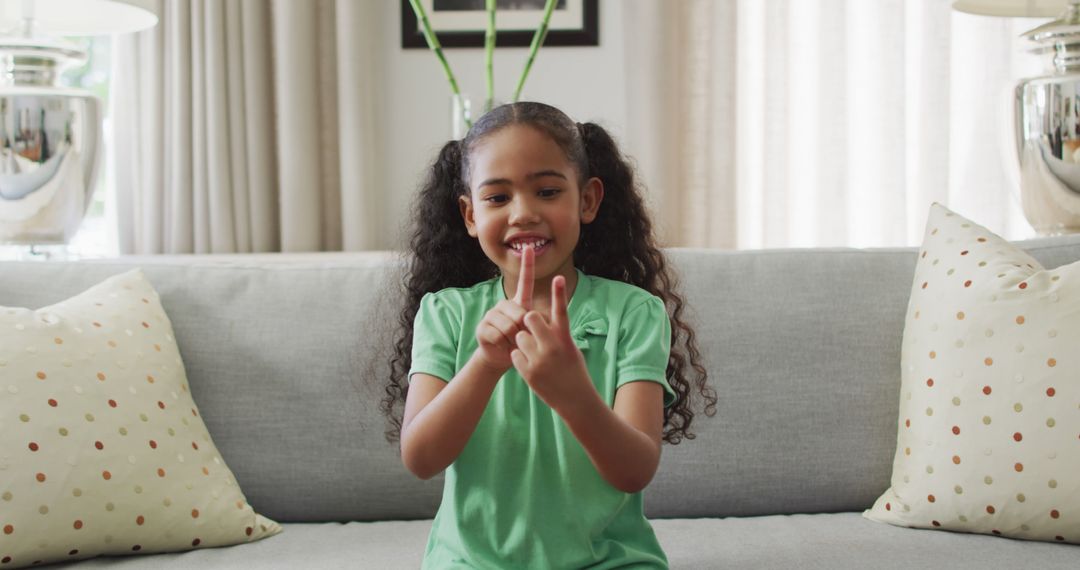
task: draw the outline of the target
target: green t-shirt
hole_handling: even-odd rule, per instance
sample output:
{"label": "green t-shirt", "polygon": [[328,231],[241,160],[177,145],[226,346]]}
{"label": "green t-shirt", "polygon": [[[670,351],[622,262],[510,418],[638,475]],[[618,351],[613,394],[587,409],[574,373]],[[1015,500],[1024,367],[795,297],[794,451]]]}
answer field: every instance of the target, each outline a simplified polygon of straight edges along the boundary
{"label": "green t-shirt", "polygon": [[[602,478],[585,451],[561,417],[536,396],[513,367],[499,381],[476,428],[460,455],[447,469],[442,500],[429,537],[423,569],[476,568],[668,568],[667,559],[643,513],[642,493],[622,493]],[[614,405],[616,390],[624,384],[638,380],[654,381],[664,386],[664,407],[672,405],[677,397],[665,378],[670,346],[670,324],[662,300],[635,286],[578,272],[578,283],[568,305],[571,334],[584,355],[594,387],[610,408]],[[486,312],[505,298],[502,276],[467,288],[450,288],[423,296],[415,321],[410,377],[420,371],[450,382],[477,350],[475,331]]]}

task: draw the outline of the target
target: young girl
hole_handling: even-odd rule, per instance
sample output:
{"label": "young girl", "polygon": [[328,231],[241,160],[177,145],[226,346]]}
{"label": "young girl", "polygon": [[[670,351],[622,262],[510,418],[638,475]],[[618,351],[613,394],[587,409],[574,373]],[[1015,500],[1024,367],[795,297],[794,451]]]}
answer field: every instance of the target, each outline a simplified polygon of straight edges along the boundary
{"label": "young girl", "polygon": [[[642,492],[659,466],[662,440],[675,444],[690,437],[691,386],[684,372],[689,360],[708,415],[715,414],[716,394],[708,387],[692,329],[679,319],[684,306],[657,246],[631,169],[608,133],[594,123],[576,124],[558,109],[539,103],[513,103],[496,108],[479,119],[463,139],[444,145],[418,198],[407,283],[408,295],[382,409],[390,418],[389,441],[400,438],[404,466],[424,480],[446,470],[443,498],[426,547],[423,568],[667,568],[667,559],[643,513]],[[393,412],[405,400],[403,419]]]}

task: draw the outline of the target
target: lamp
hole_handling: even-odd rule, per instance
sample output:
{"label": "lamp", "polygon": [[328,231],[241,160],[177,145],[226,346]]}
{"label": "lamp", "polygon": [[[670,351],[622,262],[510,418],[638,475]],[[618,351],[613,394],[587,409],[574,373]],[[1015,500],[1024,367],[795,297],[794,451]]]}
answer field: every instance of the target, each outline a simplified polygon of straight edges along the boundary
{"label": "lamp", "polygon": [[1051,55],[1048,75],[1021,80],[1015,88],[1013,123],[1020,165],[1021,199],[1025,216],[1040,236],[1080,232],[1080,0],[959,0],[953,3],[954,10],[983,15],[1014,17],[1057,17],[1052,21],[1022,34],[1032,46],[1030,53]]}
{"label": "lamp", "polygon": [[0,244],[32,245],[66,244],[78,229],[92,197],[100,163],[102,102],[88,91],[58,86],[59,76],[66,67],[84,64],[87,56],[83,50],[60,36],[87,36],[138,31],[157,24],[152,0],[0,0]]}

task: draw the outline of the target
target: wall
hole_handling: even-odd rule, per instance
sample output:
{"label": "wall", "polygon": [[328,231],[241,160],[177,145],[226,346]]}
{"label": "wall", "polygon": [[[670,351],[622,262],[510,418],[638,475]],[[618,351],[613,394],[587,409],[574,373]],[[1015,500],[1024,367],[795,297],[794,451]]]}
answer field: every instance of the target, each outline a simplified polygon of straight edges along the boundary
{"label": "wall", "polygon": [[[398,2],[386,2],[395,6],[383,15],[382,40],[387,57],[381,74],[386,80],[380,97],[385,102],[380,129],[385,139],[383,181],[383,248],[405,249],[410,205],[428,167],[442,145],[451,138],[451,94],[443,70],[434,54],[426,50],[400,48],[401,11]],[[628,116],[625,92],[627,82],[622,22],[624,6],[619,2],[599,0],[600,39],[598,47],[545,47],[540,50],[523,91],[522,99],[541,101],[559,107],[577,121],[593,121],[609,129],[617,139],[625,139]],[[444,50],[461,90],[475,98],[483,98],[485,91],[483,48],[456,48]],[[509,100],[527,57],[528,48],[496,48],[494,63],[496,100]],[[624,151],[633,155],[633,149],[624,147]]]}

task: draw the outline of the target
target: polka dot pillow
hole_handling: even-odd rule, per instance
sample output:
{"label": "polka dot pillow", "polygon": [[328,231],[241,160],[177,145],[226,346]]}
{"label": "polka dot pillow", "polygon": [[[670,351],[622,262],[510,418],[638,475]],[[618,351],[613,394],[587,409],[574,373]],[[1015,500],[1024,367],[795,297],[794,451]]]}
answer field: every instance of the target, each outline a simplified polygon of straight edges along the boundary
{"label": "polka dot pillow", "polygon": [[1034,540],[1080,543],[1080,350],[1080,262],[1048,270],[1021,250],[982,227],[934,203],[917,263],[903,336],[902,369],[897,445],[890,487],[863,516],[873,520],[910,527],[982,533]]}
{"label": "polka dot pillow", "polygon": [[105,555],[165,552],[249,542],[281,532],[278,524],[254,513],[214,445],[192,399],[170,323],[156,293],[138,269],[111,278],[64,302],[37,310],[0,306],[0,569]]}

